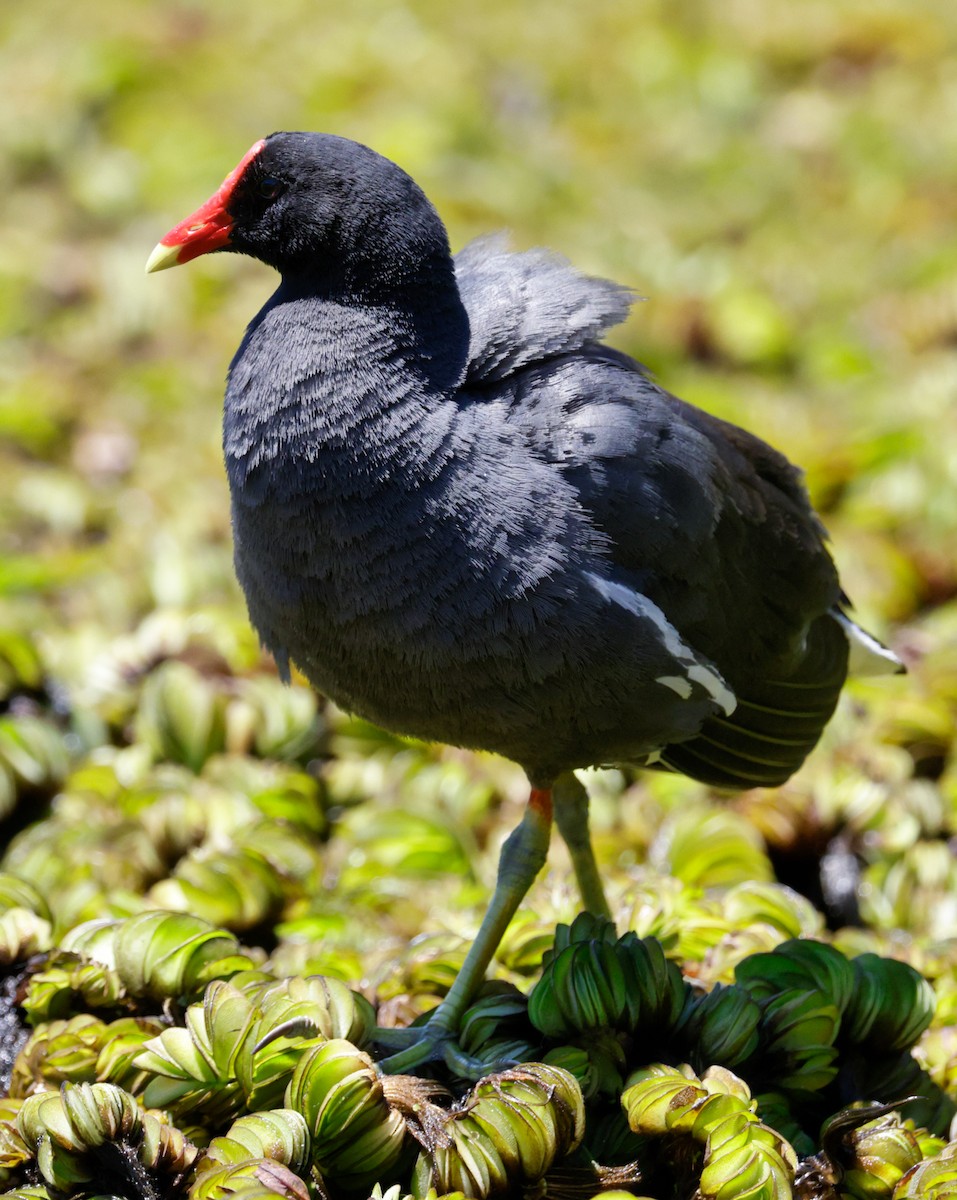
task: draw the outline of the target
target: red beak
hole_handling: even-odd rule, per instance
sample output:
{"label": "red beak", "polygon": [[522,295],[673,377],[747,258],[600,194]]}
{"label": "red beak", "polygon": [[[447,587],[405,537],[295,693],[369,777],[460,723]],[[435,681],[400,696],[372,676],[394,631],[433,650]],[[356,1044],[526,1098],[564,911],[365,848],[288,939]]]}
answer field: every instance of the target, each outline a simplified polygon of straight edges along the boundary
{"label": "red beak", "polygon": [[153,272],[187,262],[198,256],[230,245],[233,219],[228,211],[236,186],[250,163],[261,151],[266,142],[259,140],[246,154],[237,166],[226,178],[212,197],[191,215],[174,227],[155,247],[146,264],[146,272]]}

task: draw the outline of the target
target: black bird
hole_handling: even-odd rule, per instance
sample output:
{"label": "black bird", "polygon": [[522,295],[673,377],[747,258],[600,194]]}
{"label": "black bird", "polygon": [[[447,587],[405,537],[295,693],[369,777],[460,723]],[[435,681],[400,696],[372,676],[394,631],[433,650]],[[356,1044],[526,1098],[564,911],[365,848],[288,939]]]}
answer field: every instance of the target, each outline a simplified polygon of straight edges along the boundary
{"label": "black bird", "polygon": [[545,860],[553,814],[569,845],[586,907],[608,913],[587,830],[587,795],[572,771],[593,764],[657,765],[725,789],[780,785],[802,764],[832,714],[851,660],[894,671],[897,658],[849,620],[836,572],[797,469],[761,440],[666,393],[631,358],[602,344],[602,334],[626,317],[633,296],[620,285],[577,273],[565,260],[541,250],[512,254],[499,239],[479,239],[453,258],[443,223],[419,187],[399,167],[365,146],[330,135],[281,132],[255,144],[208,202],[164,237],[147,264],[154,271],[218,249],[246,253],[277,269],[282,282],[249,327],[230,368],[225,400],[224,449],[231,492],[236,567],[254,626],[284,672],[290,659],[339,705],[400,734],[501,753],[523,766],[532,788],[525,817],[503,846],[496,892],[461,973],[431,1020],[387,1065],[396,1071],[450,1052],[456,1026],[513,914]]}

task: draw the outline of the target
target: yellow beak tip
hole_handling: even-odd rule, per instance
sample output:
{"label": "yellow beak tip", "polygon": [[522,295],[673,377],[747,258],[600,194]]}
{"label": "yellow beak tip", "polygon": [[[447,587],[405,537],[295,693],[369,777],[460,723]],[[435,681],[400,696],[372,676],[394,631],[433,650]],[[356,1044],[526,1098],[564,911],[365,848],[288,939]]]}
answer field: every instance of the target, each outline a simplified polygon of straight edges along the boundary
{"label": "yellow beak tip", "polygon": [[145,269],[148,274],[177,265],[182,247],[177,245],[170,246],[160,242],[155,247],[148,258]]}

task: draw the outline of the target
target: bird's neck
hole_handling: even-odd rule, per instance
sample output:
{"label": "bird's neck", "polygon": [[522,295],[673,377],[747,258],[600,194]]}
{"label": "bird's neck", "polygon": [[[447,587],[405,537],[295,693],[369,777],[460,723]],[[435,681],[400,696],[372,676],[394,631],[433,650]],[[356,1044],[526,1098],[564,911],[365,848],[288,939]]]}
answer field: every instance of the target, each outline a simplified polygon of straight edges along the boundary
{"label": "bird's neck", "polygon": [[321,264],[312,263],[299,272],[289,269],[267,307],[295,304],[310,321],[317,318],[336,339],[349,332],[341,347],[344,354],[353,353],[368,363],[384,356],[400,361],[433,392],[448,392],[460,386],[465,373],[469,341],[469,321],[458,287],[454,266],[446,239],[431,238],[421,245],[382,244],[384,230],[377,230],[377,236],[353,242],[349,253],[336,256]]}

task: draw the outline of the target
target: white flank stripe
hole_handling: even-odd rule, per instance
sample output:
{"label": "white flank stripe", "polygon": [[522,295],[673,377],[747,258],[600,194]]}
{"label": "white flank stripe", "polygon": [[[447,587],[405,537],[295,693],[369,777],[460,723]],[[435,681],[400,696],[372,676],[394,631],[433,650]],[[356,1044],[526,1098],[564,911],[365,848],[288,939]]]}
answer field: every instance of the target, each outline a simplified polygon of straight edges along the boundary
{"label": "white flank stripe", "polygon": [[655,682],[664,686],[675,692],[683,699],[688,699],[692,695],[693,689],[691,681],[688,677],[680,676],[662,676],[656,678]]}
{"label": "white flank stripe", "polygon": [[832,614],[842,627],[849,642],[848,671],[850,675],[863,676],[899,673],[903,666],[899,658],[890,650],[864,630],[842,612],[832,608]]}
{"label": "white flank stripe", "polygon": [[[585,577],[606,599],[627,609],[639,617],[649,621],[656,627],[665,649],[685,672],[687,679],[698,683],[722,709],[727,716],[733,713],[737,705],[736,697],[717,671],[705,666],[700,657],[683,642],[678,632],[668,620],[663,611],[647,597],[622,584],[601,577],[592,572],[585,572]],[[672,680],[673,676],[663,676],[656,681],[671,686],[664,680]]]}

